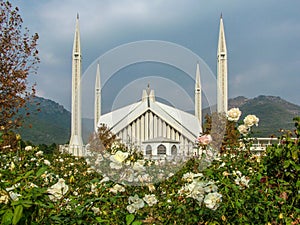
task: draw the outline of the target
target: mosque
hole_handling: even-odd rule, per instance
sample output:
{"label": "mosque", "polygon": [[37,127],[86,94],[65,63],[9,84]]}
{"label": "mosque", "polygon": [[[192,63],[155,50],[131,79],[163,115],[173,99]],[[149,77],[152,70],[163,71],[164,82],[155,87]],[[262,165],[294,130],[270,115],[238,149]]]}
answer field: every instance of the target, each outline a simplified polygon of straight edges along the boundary
{"label": "mosque", "polygon": [[[98,63],[95,79],[95,94],[94,115],[95,131],[101,124],[105,124],[112,132],[118,136],[123,143],[128,143],[133,144],[141,150],[145,156],[164,156],[187,155],[191,154],[196,139],[202,131],[202,113],[201,86],[200,67],[198,62],[195,66],[196,70],[195,77],[195,114],[191,114],[162,103],[156,100],[154,90],[151,90],[149,86],[142,92],[140,101],[126,106],[105,114],[101,115],[101,84],[100,67]],[[77,15],[73,47],[72,60],[72,103],[71,134],[68,151],[73,154],[79,156],[84,155],[84,144],[82,140],[81,124],[81,56],[79,22],[79,16]],[[227,112],[228,97],[227,78],[227,52],[223,21],[222,15],[220,19],[219,37],[217,55],[217,113]]]}

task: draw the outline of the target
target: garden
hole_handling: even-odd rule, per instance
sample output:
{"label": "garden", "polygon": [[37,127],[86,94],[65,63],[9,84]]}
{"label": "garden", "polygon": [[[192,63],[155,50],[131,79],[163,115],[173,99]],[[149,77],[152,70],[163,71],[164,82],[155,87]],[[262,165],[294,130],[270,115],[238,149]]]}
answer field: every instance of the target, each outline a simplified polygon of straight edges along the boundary
{"label": "garden", "polygon": [[[221,151],[217,151],[212,144],[214,136],[209,134],[202,134],[197,140],[197,147],[201,154],[191,157],[176,170],[172,170],[174,161],[168,160],[155,161],[143,159],[141,154],[132,146],[129,148],[117,142],[111,143],[110,147],[98,152],[98,158],[78,157],[58,152],[47,153],[34,146],[21,144],[21,137],[17,137],[17,143],[16,147],[8,146],[2,147],[0,158],[0,220],[2,225],[9,224],[124,224],[128,225],[147,224],[300,224],[300,186],[299,175],[300,145],[299,141],[300,129],[300,118],[294,118],[295,131],[283,131],[282,136],[278,138],[278,144],[267,147],[266,151],[259,154],[250,151],[251,143],[251,127],[258,124],[258,118],[253,115],[248,115],[244,120],[243,124],[238,123],[241,112],[237,109],[231,109],[227,115],[227,125],[234,133],[237,139]],[[229,137],[228,132],[224,135],[224,140]]]}

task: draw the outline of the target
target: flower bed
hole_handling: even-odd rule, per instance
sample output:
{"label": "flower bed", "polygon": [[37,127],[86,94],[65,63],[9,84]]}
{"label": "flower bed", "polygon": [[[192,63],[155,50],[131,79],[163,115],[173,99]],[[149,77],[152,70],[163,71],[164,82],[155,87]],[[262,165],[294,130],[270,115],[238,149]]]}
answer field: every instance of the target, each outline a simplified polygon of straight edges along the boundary
{"label": "flower bed", "polygon": [[[37,148],[28,146],[24,149],[0,154],[0,212],[1,224],[151,224],[300,224],[300,199],[299,162],[300,156],[299,149],[300,118],[295,121],[296,127],[296,139],[291,139],[291,134],[285,134],[280,138],[281,144],[270,146],[263,155],[255,155],[250,152],[248,143],[219,154],[206,168],[202,167],[205,160],[204,155],[189,160],[178,170],[173,174],[168,174],[167,178],[155,183],[143,181],[145,185],[128,185],[121,181],[113,180],[99,172],[84,159],[65,154],[58,153],[47,155]],[[116,151],[109,158],[114,163],[111,167],[117,168],[128,159],[133,160],[130,155]],[[209,137],[200,139],[209,151]],[[136,168],[143,172],[143,165],[139,162]],[[247,123],[255,124],[255,117],[251,118]]]}

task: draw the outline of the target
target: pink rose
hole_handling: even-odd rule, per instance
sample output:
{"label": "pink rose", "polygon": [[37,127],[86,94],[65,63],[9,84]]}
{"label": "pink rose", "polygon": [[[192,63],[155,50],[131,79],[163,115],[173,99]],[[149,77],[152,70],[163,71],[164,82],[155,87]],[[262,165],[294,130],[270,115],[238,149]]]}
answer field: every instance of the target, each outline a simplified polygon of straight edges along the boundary
{"label": "pink rose", "polygon": [[209,135],[204,135],[197,138],[199,139],[197,139],[200,144],[205,145],[209,145],[207,144],[211,143],[212,139],[211,135],[207,134]]}

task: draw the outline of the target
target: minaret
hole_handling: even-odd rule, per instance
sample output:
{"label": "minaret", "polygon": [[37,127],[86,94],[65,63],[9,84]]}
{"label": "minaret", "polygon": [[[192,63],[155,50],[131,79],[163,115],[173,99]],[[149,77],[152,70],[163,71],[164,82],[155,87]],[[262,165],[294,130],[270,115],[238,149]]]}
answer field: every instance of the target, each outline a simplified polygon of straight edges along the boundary
{"label": "minaret", "polygon": [[217,112],[220,113],[226,113],[228,109],[228,93],[227,72],[227,50],[226,45],[224,28],[222,15],[221,13],[220,21],[219,38],[218,42],[217,61],[217,84],[218,82],[217,91]]}
{"label": "minaret", "polygon": [[201,93],[201,89],[200,72],[199,63],[197,63],[196,72],[195,90],[195,115],[197,118],[199,122],[200,126],[202,126],[202,106]]}
{"label": "minaret", "polygon": [[95,88],[95,95],[94,112],[94,129],[97,133],[98,121],[100,120],[101,112],[101,85],[100,70],[100,66],[98,62],[97,67],[96,75]]}
{"label": "minaret", "polygon": [[74,41],[73,45],[72,62],[72,107],[71,132],[71,136],[69,146],[70,153],[71,153],[77,156],[83,156],[82,152],[83,144],[81,133],[81,52],[80,43],[79,20],[79,16],[77,13]]}

